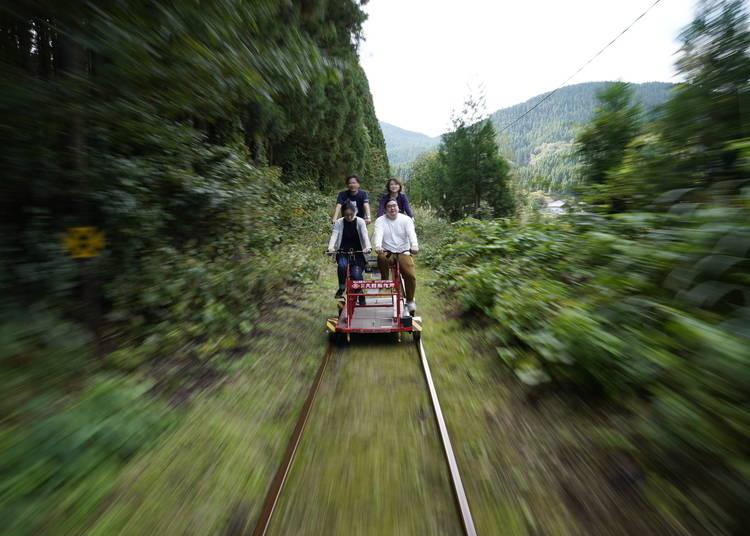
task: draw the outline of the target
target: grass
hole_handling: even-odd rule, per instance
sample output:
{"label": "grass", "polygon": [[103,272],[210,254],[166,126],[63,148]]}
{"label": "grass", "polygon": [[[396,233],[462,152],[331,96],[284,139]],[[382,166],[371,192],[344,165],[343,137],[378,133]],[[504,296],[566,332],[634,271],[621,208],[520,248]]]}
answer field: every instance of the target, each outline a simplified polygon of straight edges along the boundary
{"label": "grass", "polygon": [[163,535],[241,533],[251,530],[260,509],[264,494],[277,467],[310,383],[327,343],[324,333],[324,319],[332,304],[329,289],[308,288],[301,297],[285,296],[275,308],[274,315],[263,320],[260,326],[260,333],[247,353],[237,364],[232,378],[216,393],[204,393],[197,398],[184,421],[173,433],[165,437],[149,452],[136,459],[118,480],[114,492],[86,532],[95,535],[128,534],[158,534]]}
{"label": "grass", "polygon": [[[505,369],[479,325],[470,327],[454,315],[452,304],[427,284],[436,276],[420,265],[417,299],[425,330],[423,338],[479,535],[688,534],[669,524],[637,491],[640,475],[616,440],[617,417],[565,397],[551,394],[530,400],[509,370]],[[105,505],[87,525],[85,533],[98,535],[123,534],[239,534],[251,531],[327,342],[323,330],[324,319],[332,313],[335,277],[331,266],[317,288],[308,288],[303,299],[284,299],[232,376],[218,392],[199,394],[184,422],[150,451],[135,459],[117,481]],[[361,336],[335,350],[269,531],[273,535],[301,534],[418,535],[461,533],[428,396],[410,337],[400,344],[386,338]]]}
{"label": "grass", "polygon": [[399,345],[391,337],[358,336],[348,345],[336,351],[324,382],[270,532],[277,535],[296,534],[417,534],[421,535],[462,534],[453,502],[449,480],[418,359],[410,337]]}

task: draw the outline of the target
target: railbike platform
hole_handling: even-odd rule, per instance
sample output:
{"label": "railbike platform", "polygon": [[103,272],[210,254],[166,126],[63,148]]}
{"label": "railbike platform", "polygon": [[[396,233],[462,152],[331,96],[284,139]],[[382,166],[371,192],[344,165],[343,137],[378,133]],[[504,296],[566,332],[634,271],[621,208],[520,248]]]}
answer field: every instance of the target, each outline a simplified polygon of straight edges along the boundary
{"label": "railbike platform", "polygon": [[348,320],[347,307],[344,299],[338,301],[341,313],[339,317],[332,317],[327,320],[327,328],[329,332],[372,333],[380,333],[421,331],[422,327],[421,317],[417,316],[413,317],[409,316],[398,319],[395,316],[395,308],[392,296],[380,296],[374,292],[368,292],[366,296],[366,306],[356,305],[350,322]]}
{"label": "railbike platform", "polygon": [[[405,299],[402,293],[403,286],[398,263],[396,263],[392,271],[393,279],[375,279],[369,274],[378,275],[376,270],[366,274],[364,280],[351,280],[347,268],[346,294],[337,301],[339,316],[327,319],[326,326],[329,334],[344,333],[348,334],[355,333],[412,333],[415,339],[419,339],[422,331],[421,317],[410,315],[405,306]],[[358,303],[360,296],[365,298],[365,304]]]}

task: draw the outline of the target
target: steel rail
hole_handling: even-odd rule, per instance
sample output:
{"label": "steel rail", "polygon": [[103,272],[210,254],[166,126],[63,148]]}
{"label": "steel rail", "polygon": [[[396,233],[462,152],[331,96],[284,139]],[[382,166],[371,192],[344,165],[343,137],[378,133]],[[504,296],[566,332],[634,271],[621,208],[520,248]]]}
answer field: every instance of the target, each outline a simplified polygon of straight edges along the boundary
{"label": "steel rail", "polygon": [[444,453],[449,468],[454,495],[462,520],[464,532],[467,536],[476,536],[476,531],[466,495],[463,486],[460,474],[451,443],[448,432],[432,377],[427,359],[421,340],[417,340],[416,344],[420,357],[424,376],[428,386],[436,420],[439,430]]}
{"label": "steel rail", "polygon": [[[282,461],[267,492],[260,515],[253,532],[253,536],[265,536],[284,484],[289,473],[316,395],[326,368],[333,351],[333,345],[329,344],[307,396],[289,441]],[[453,495],[461,517],[463,530],[466,536],[477,536],[473,520],[450,439],[425,352],[421,340],[417,340],[416,345],[420,357],[423,373],[430,396],[445,458],[450,472]]]}
{"label": "steel rail", "polygon": [[273,512],[277,504],[285,481],[288,475],[303,432],[324,373],[333,351],[333,345],[329,343],[307,397],[304,403],[295,427],[290,438],[284,457],[277,471],[266,495],[258,521],[253,532],[253,536],[264,536],[268,530]]}

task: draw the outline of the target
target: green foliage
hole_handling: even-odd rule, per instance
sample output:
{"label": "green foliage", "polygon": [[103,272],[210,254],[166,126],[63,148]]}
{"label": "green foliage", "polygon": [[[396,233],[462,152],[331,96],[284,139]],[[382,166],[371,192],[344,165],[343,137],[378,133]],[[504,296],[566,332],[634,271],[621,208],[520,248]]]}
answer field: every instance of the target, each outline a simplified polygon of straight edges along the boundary
{"label": "green foliage", "polygon": [[608,200],[609,216],[583,213],[521,222],[513,220],[482,221],[468,220],[457,223],[436,267],[464,307],[491,318],[498,354],[526,384],[550,383],[572,385],[588,395],[608,396],[628,409],[632,436],[641,446],[631,452],[650,470],[652,493],[674,518],[709,533],[740,534],[750,494],[747,463],[750,426],[750,400],[746,386],[750,380],[750,279],[750,192],[748,139],[730,140],[729,136],[745,131],[741,107],[724,107],[728,99],[736,105],[747,96],[748,16],[738,2],[703,3],[695,23],[686,31],[681,68],[688,78],[667,103],[664,118],[649,125],[639,137],[636,113],[623,86],[612,88],[591,124],[579,135],[589,199]]}
{"label": "green foliage", "polygon": [[[237,230],[224,232],[219,238],[202,244],[194,240],[181,250],[166,246],[149,252],[141,261],[139,273],[125,272],[108,286],[114,308],[109,318],[128,333],[138,333],[145,343],[141,350],[153,355],[161,355],[176,351],[188,344],[197,358],[206,359],[232,349],[253,331],[263,304],[288,286],[308,282],[316,278],[321,265],[320,258],[315,255],[316,247],[324,242],[326,213],[330,201],[320,194],[301,194],[277,181],[266,181],[263,188],[237,208]],[[119,352],[110,358],[117,361],[122,358]],[[164,273],[170,273],[169,281],[164,281]],[[268,206],[276,207],[276,212],[269,212]]]}
{"label": "green foliage", "polygon": [[[741,162],[742,144],[735,144],[732,140],[744,138],[750,132],[746,108],[750,101],[747,79],[750,75],[750,36],[748,13],[741,1],[703,3],[695,21],[682,33],[682,55],[677,64],[678,69],[686,78],[686,82],[677,86],[658,119],[645,125],[644,133],[630,140],[623,153],[621,149],[627,137],[617,142],[616,158],[606,165],[605,180],[597,180],[590,167],[583,169],[584,178],[589,177],[589,185],[582,190],[589,201],[602,204],[609,210],[652,210],[659,205],[677,199],[661,199],[660,195],[667,190],[677,190],[688,196],[684,200],[693,200],[702,189],[711,184],[724,184],[729,190],[748,177],[747,167]],[[597,136],[594,140],[606,139],[605,133],[626,132],[628,117],[602,116],[598,124],[587,128]],[[622,111],[628,108],[622,102]]]}
{"label": "green foliage", "polygon": [[[71,225],[97,225],[107,233],[110,258],[102,279],[107,280],[125,264],[135,271],[143,252],[167,246],[181,248],[191,239],[205,240],[221,235],[232,220],[230,206],[236,198],[245,198],[252,169],[274,164],[282,168],[285,181],[306,181],[326,190],[339,183],[342,173],[354,170],[379,180],[389,173],[383,139],[374,112],[366,78],[357,61],[356,45],[365,16],[357,2],[337,0],[315,8],[268,1],[224,0],[210,4],[152,9],[144,3],[75,3],[63,12],[52,1],[18,5],[0,18],[5,37],[0,43],[0,58],[8,74],[0,88],[0,109],[5,119],[0,134],[4,149],[0,157],[5,179],[2,200],[2,281],[12,295],[19,294],[15,282],[37,276],[19,299],[30,303],[59,289],[76,287],[75,266],[59,256],[59,233]],[[264,188],[258,179],[254,188]]]}
{"label": "green foliage", "polygon": [[[364,72],[358,64],[357,48],[365,15],[358,0],[334,0],[317,4],[263,0],[224,0],[170,4],[107,1],[58,3],[45,0],[19,3],[0,12],[0,96],[3,190],[0,200],[0,350],[3,421],[0,427],[2,485],[0,504],[7,528],[20,533],[33,533],[50,518],[67,534],[81,529],[83,511],[92,516],[127,458],[159,435],[164,411],[158,395],[185,395],[202,388],[201,377],[218,377],[257,329],[260,312],[292,286],[310,281],[317,274],[330,201],[317,192],[330,189],[344,171],[355,171],[375,180],[387,176],[388,162]],[[106,233],[106,250],[97,258],[78,262],[64,256],[60,241],[67,226],[94,225]]]}
{"label": "green foliage", "polygon": [[347,174],[355,172],[363,178],[363,188],[370,184],[378,184],[387,178],[389,169],[384,140],[376,119],[366,76],[352,52],[352,57],[347,56],[348,63],[342,68],[340,79],[319,81],[313,84],[307,93],[297,95],[285,111],[287,121],[293,124],[281,143],[270,145],[271,162],[284,168],[286,177],[293,181],[313,181],[322,191],[340,187],[343,179]]}
{"label": "green foliage", "polygon": [[[0,43],[0,57],[9,74],[0,88],[0,108],[6,120],[0,130],[4,147],[0,162],[5,172],[0,270],[5,310],[16,310],[46,301],[62,316],[81,321],[89,317],[88,309],[106,313],[109,335],[122,342],[135,338],[149,342],[138,351],[117,353],[112,361],[131,368],[159,351],[168,353],[194,336],[203,355],[227,346],[251,329],[259,305],[268,293],[309,278],[316,269],[305,248],[316,241],[322,199],[299,189],[329,189],[350,166],[374,179],[387,176],[388,164],[365,76],[357,61],[356,48],[365,16],[358,2],[338,0],[314,7],[265,1],[224,0],[207,5],[153,7],[143,3],[75,3],[65,12],[49,1],[19,5],[0,16],[5,37]],[[70,225],[96,225],[106,233],[107,248],[101,258],[87,262],[86,272],[98,281],[95,289],[80,264],[65,257],[59,246],[63,230]]]}
{"label": "green foliage", "polygon": [[409,192],[414,193],[416,202],[426,202],[444,211],[453,220],[470,215],[482,217],[503,216],[513,212],[513,202],[508,184],[508,162],[498,154],[494,128],[489,120],[483,118],[483,101],[469,98],[464,105],[463,112],[453,118],[453,130],[443,136],[436,156],[425,155],[415,164],[409,183]]}
{"label": "green foliage", "polygon": [[[606,89],[610,82],[590,82],[563,87],[537,108],[505,131],[500,132],[500,145],[502,150],[512,157],[512,161],[524,166],[531,162],[532,155],[539,152],[539,148],[549,143],[571,142],[580,126],[588,123],[593,118],[597,104],[597,94]],[[651,113],[653,109],[663,104],[669,96],[672,84],[657,82],[639,84],[631,84],[634,91],[634,101],[640,104],[644,111]],[[490,118],[499,131],[521,115],[547,95],[546,93],[534,97],[525,102],[493,113]]]}
{"label": "green foliage", "polygon": [[542,144],[534,149],[527,165],[515,165],[512,172],[517,186],[527,191],[533,191],[537,190],[559,194],[570,194],[571,188],[579,182],[576,177],[573,154],[573,144],[569,141],[557,141]]}
{"label": "green foliage", "polygon": [[412,203],[419,205],[426,205],[437,203],[437,192],[440,187],[439,183],[441,170],[437,152],[432,152],[422,154],[415,160],[410,169],[410,179],[404,185],[407,194]]}
{"label": "green foliage", "polygon": [[[3,452],[0,463],[3,484],[0,490],[0,511],[6,520],[5,529],[8,534],[36,534],[48,519],[57,517],[66,529],[59,528],[60,532],[76,529],[88,517],[95,514],[96,505],[110,492],[114,482],[112,476],[138,451],[165,431],[171,422],[164,407],[142,397],[147,385],[135,386],[118,376],[97,376],[74,398],[66,400],[57,392],[49,392],[29,405],[17,408],[18,413],[35,419],[28,424],[5,427],[0,431],[0,446]],[[52,412],[46,404],[57,407]]]}
{"label": "green foliage", "polygon": [[695,20],[682,33],[682,54],[675,66],[687,81],[677,86],[675,97],[665,105],[665,116],[659,131],[670,150],[681,154],[681,158],[675,164],[675,172],[682,174],[693,174],[694,186],[746,177],[745,170],[736,164],[740,152],[728,142],[750,136],[750,90],[746,81],[750,78],[750,21],[746,3],[739,0],[726,1],[702,3]]}
{"label": "green foliage", "polygon": [[36,534],[49,519],[56,518],[61,522],[60,533],[78,529],[83,519],[92,514],[114,484],[113,476],[138,450],[154,441],[173,421],[164,405],[144,395],[151,384],[108,373],[84,374],[90,367],[91,339],[88,333],[75,324],[60,319],[52,309],[39,307],[27,313],[2,318],[0,332],[0,382],[4,395],[0,406],[4,419],[0,429],[0,476],[0,513],[6,521],[4,527],[7,534]]}
{"label": "green foliage", "polygon": [[750,378],[750,333],[747,329],[750,291],[745,273],[750,261],[749,190],[734,201],[718,194],[713,203],[694,208],[687,214],[634,214],[609,221],[580,216],[526,223],[467,220],[458,224],[450,245],[444,248],[435,264],[449,288],[453,288],[465,310],[476,310],[494,320],[494,333],[499,355],[528,385],[554,380],[601,392],[632,407],[634,427],[651,442],[641,452],[641,462],[678,480],[690,473],[689,492],[727,495],[722,504],[703,505],[712,509],[708,516],[730,526],[740,506],[750,498],[742,460],[749,454],[745,440],[750,426],[746,385]]}
{"label": "green foliage", "polygon": [[428,258],[432,255],[438,255],[442,248],[446,239],[450,239],[450,234],[445,233],[447,224],[443,218],[441,218],[437,210],[423,206],[415,205],[413,208],[416,231],[420,241],[420,255],[425,254]]}
{"label": "green foliage", "polygon": [[575,138],[575,150],[583,183],[588,189],[587,201],[594,205],[605,205],[608,212],[621,212],[624,208],[623,201],[612,194],[610,187],[610,173],[621,166],[627,147],[638,134],[641,128],[640,119],[641,111],[638,105],[632,103],[633,91],[627,83],[615,83],[601,91],[597,96],[599,102],[592,120]]}

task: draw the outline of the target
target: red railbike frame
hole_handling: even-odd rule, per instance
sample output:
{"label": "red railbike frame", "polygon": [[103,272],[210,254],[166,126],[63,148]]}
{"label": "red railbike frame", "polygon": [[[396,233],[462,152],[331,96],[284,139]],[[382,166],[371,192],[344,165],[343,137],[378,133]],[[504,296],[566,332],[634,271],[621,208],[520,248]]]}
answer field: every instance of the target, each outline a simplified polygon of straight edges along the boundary
{"label": "red railbike frame", "polygon": [[[398,260],[398,253],[390,253],[396,256],[394,264],[394,280],[352,280],[350,272],[351,261],[347,264],[346,273],[346,299],[345,304],[347,317],[345,327],[337,326],[337,331],[348,332],[376,333],[381,332],[407,332],[413,330],[412,326],[403,326],[401,320],[401,285],[400,266]],[[379,328],[350,328],[355,308],[374,307],[389,307],[393,308],[395,300],[396,315],[393,321],[393,326],[387,329]],[[372,304],[359,305],[358,300],[359,296],[381,297],[392,296],[391,303],[386,305]],[[388,293],[368,294],[363,291],[369,288],[384,289],[394,289]]]}

